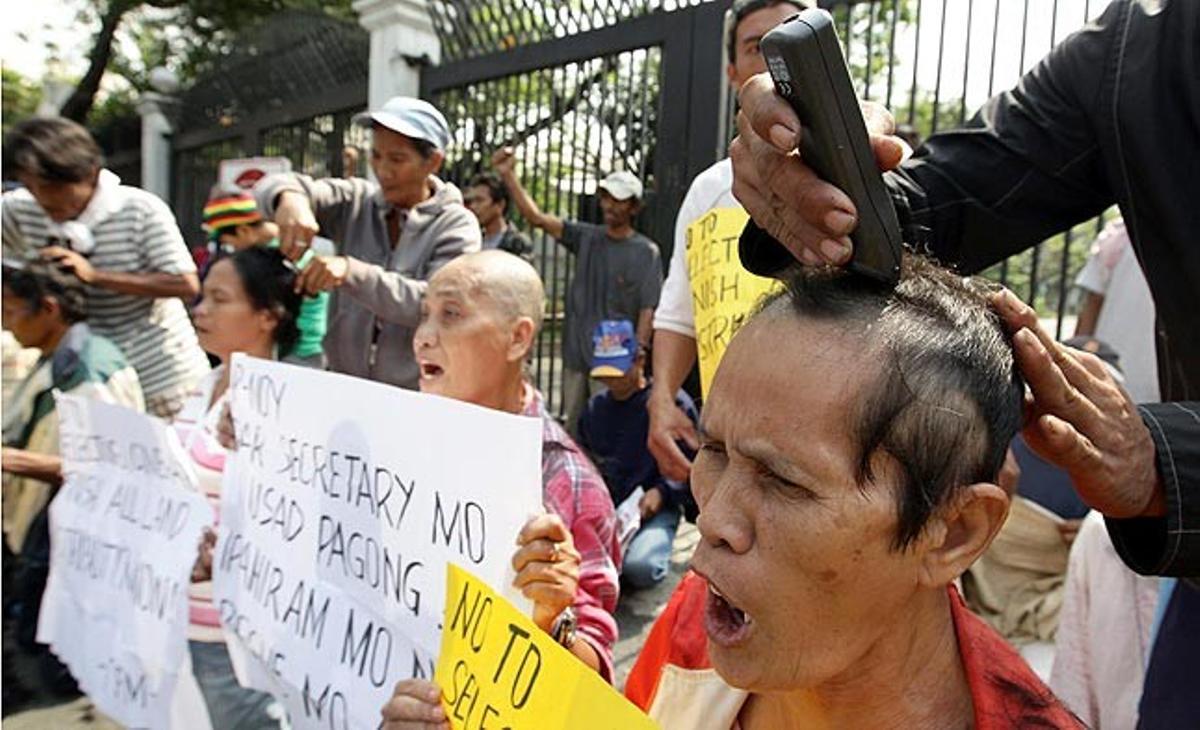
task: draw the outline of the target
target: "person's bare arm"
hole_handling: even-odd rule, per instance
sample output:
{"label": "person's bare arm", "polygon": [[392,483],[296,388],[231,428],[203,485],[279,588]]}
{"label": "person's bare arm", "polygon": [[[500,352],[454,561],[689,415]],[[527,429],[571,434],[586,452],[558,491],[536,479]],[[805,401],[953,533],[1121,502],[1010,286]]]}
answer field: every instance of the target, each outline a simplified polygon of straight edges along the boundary
{"label": "person's bare arm", "polygon": [[502,148],[493,155],[492,164],[508,189],[514,203],[521,214],[531,224],[557,239],[561,239],[564,231],[564,220],[541,210],[517,177],[515,169],[515,154],[511,148]]}
{"label": "person's bare arm", "polygon": [[696,361],[696,339],[668,330],[658,329],[654,331],[653,350],[653,385],[647,405],[650,421],[647,446],[654,457],[662,474],[673,481],[684,481],[689,477],[691,462],[676,443],[682,440],[694,449],[698,447],[698,440],[693,423],[675,403],[675,396]]}
{"label": "person's bare arm", "polygon": [[36,479],[54,485],[62,484],[62,458],[56,455],[44,454],[16,448],[4,447],[2,451],[2,468],[4,472],[18,476]]}
{"label": "person's bare arm", "polygon": [[200,294],[200,282],[196,273],[180,274],[153,273],[137,274],[97,270],[95,280],[90,283],[96,286],[120,293],[147,297],[193,299]]}
{"label": "person's bare arm", "polygon": [[138,273],[109,271],[95,268],[87,258],[76,252],[65,248],[52,246],[42,250],[43,258],[56,264],[73,275],[85,284],[124,294],[147,297],[193,299],[200,294],[200,283],[196,273],[136,272]]}
{"label": "person's bare arm", "polygon": [[1098,318],[1105,299],[1104,295],[1087,290],[1080,309],[1074,334],[1076,336],[1089,336],[1095,334]]}

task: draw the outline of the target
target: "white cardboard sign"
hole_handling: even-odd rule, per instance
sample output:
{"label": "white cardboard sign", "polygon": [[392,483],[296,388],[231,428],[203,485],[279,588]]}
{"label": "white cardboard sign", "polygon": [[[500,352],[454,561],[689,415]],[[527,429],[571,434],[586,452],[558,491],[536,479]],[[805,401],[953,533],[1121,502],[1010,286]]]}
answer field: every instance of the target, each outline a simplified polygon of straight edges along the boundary
{"label": "white cardboard sign", "polygon": [[235,187],[245,189],[251,188],[263,177],[275,174],[291,172],[292,168],[291,161],[285,157],[252,157],[250,158],[236,158],[221,160],[218,166],[218,184],[224,188]]}
{"label": "white cardboard sign", "polygon": [[37,640],[50,646],[101,711],[129,727],[169,728],[177,687],[192,681],[187,656],[188,588],[202,530],[213,521],[212,508],[198,491],[190,464],[174,432],[160,420],[125,408],[74,395],[56,396],[65,482],[49,508],[51,536],[50,570],[39,618]]}
{"label": "white cardboard sign", "polygon": [[430,395],[424,395],[369,381],[237,355],[231,364],[230,399],[240,447],[225,464],[219,537],[214,557],[214,595],[242,683],[277,694],[287,707],[294,728],[374,728],[396,682],[414,676],[431,678],[440,640],[447,562],[462,564],[513,599],[511,560],[518,532],[528,518],[542,510],[540,421]]}

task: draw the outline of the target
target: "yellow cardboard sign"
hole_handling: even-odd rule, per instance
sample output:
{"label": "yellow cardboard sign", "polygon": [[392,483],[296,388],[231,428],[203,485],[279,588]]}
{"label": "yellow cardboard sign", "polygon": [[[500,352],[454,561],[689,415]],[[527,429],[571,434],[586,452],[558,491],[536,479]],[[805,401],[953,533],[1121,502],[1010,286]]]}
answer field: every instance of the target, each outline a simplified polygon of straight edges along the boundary
{"label": "yellow cardboard sign", "polygon": [[719,363],[729,343],[763,297],[781,286],[777,281],[752,274],[742,267],[738,254],[738,240],[749,216],[741,207],[712,209],[689,225],[686,232],[686,249],[700,369],[702,393],[706,398]]}
{"label": "yellow cardboard sign", "polygon": [[443,705],[453,730],[524,729],[551,730],[652,729],[658,727],[622,695],[482,581],[457,566],[449,564],[441,649],[434,681],[441,688]]}

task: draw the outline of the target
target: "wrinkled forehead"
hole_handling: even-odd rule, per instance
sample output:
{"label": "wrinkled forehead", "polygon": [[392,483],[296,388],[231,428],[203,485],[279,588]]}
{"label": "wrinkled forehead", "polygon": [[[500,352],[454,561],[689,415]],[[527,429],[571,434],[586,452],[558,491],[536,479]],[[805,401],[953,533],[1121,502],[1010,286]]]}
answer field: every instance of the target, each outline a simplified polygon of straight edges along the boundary
{"label": "wrinkled forehead", "polygon": [[476,267],[466,262],[459,260],[446,265],[431,277],[425,297],[430,300],[453,300],[486,310],[494,309],[496,305],[489,297],[485,296],[486,284],[485,278]]}

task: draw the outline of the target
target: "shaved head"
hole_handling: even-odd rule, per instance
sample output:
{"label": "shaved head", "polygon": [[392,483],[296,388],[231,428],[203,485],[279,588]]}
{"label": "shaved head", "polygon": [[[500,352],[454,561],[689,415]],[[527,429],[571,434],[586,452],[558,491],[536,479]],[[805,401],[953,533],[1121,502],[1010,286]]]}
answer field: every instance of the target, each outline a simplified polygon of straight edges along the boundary
{"label": "shaved head", "polygon": [[430,280],[430,287],[457,288],[478,301],[481,307],[500,321],[511,322],[523,317],[530,319],[534,323],[535,333],[540,330],[544,315],[545,296],[542,281],[536,270],[527,262],[507,252],[496,250],[490,250],[459,256],[439,270]]}

